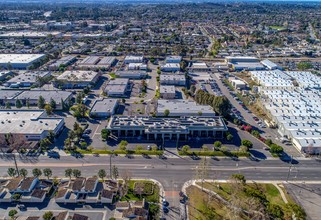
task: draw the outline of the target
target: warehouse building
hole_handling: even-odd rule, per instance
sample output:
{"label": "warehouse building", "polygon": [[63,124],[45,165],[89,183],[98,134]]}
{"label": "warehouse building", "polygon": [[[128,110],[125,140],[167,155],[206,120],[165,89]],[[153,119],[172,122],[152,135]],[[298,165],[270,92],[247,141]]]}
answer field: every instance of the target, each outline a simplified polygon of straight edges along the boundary
{"label": "warehouse building", "polygon": [[105,118],[114,115],[118,106],[118,100],[116,99],[103,99],[99,100],[96,100],[90,110],[90,116],[93,117]]}
{"label": "warehouse building", "polygon": [[9,68],[16,69],[27,69],[34,63],[44,58],[45,58],[45,54],[0,54],[0,66],[7,69]]}
{"label": "warehouse building", "polygon": [[51,76],[51,72],[47,71],[30,71],[26,72],[20,72],[19,75],[16,76],[12,78],[5,83],[3,85],[6,87],[15,88],[26,87],[30,87],[34,85],[39,85],[39,79],[43,79]]}
{"label": "warehouse building", "polygon": [[98,80],[100,76],[100,73],[93,71],[65,71],[65,72],[58,76],[56,82],[53,84],[57,87],[65,88],[69,89],[78,88],[86,88],[84,87],[95,85]]}
{"label": "warehouse building", "polygon": [[180,71],[180,64],[178,63],[166,63],[162,65],[161,64],[160,70],[164,72],[175,72]]}
{"label": "warehouse building", "polygon": [[170,85],[185,86],[186,84],[186,79],[184,74],[161,74],[160,77],[160,84],[163,85]]}
{"label": "warehouse building", "polygon": [[273,62],[267,59],[262,61],[261,60],[261,64],[262,64],[269,70],[275,70],[277,69],[282,70],[282,67],[281,67]]}
{"label": "warehouse building", "polygon": [[166,59],[166,63],[180,63],[182,61],[182,57],[180,56],[167,56]]}
{"label": "warehouse building", "polygon": [[68,66],[74,63],[75,61],[76,63],[77,57],[73,55],[68,55],[70,56],[66,56],[61,58],[50,65],[49,64],[49,69],[52,70],[58,70],[60,66]]}
{"label": "warehouse building", "polygon": [[157,118],[145,116],[112,116],[108,123],[107,128],[111,133],[117,137],[141,137],[148,140],[188,140],[191,138],[215,138],[219,139],[223,138],[223,135],[228,129],[221,117],[216,116],[210,117],[193,117],[189,116],[178,118]]}
{"label": "warehouse building", "polygon": [[207,65],[206,63],[202,62],[198,63],[190,63],[190,66],[188,68],[189,72],[206,72],[210,71],[210,69]]}
{"label": "warehouse building", "polygon": [[50,104],[50,100],[53,99],[56,103],[56,110],[63,110],[64,105],[68,105],[72,97],[72,93],[67,91],[55,90],[30,90],[26,91],[22,91],[22,93],[18,94],[13,100],[14,102],[12,103],[14,106],[16,100],[20,100],[25,107],[27,101],[28,101],[30,106],[35,106],[38,104],[38,100],[40,96],[42,96],[47,104]]}
{"label": "warehouse building", "polygon": [[169,110],[169,115],[167,115],[172,117],[191,116],[203,116],[208,117],[215,116],[215,113],[211,107],[207,105],[200,105],[193,101],[185,100],[178,100],[180,99],[174,100],[169,100],[159,99],[157,103],[157,110],[156,115],[159,116],[164,116],[164,114],[165,110]]}
{"label": "warehouse building", "polygon": [[9,133],[15,135],[22,135],[29,141],[38,141],[45,138],[47,136],[49,131],[53,131],[56,135],[60,133],[64,127],[64,118],[53,118],[46,116],[44,111],[39,111],[31,110],[33,111],[25,110],[21,110],[17,111],[11,110],[0,110],[0,135],[4,135]]}
{"label": "warehouse building", "polygon": [[124,64],[135,63],[142,63],[143,61],[143,56],[126,56],[124,60]]}
{"label": "warehouse building", "polygon": [[164,99],[175,99],[176,95],[176,93],[175,86],[165,85],[161,85],[160,88],[160,97]]}
{"label": "warehouse building", "polygon": [[233,69],[235,71],[241,71],[245,70],[252,71],[259,70],[263,70],[265,69],[264,65],[260,63],[258,59],[254,57],[233,57],[227,56],[229,57],[225,57],[225,62],[228,64],[229,68]]}
{"label": "warehouse building", "polygon": [[129,82],[129,79],[117,78],[113,80],[110,80],[106,86],[105,91],[106,94],[111,97],[125,97],[127,92],[129,92],[131,89]]}
{"label": "warehouse building", "polygon": [[88,70],[104,69],[108,69],[116,63],[116,58],[114,57],[104,57],[102,58],[98,56],[87,56],[87,57],[80,61],[77,66],[77,69]]}
{"label": "warehouse building", "polygon": [[147,76],[147,72],[143,70],[119,70],[115,72],[116,76],[121,78],[136,79],[141,79],[146,77]]}

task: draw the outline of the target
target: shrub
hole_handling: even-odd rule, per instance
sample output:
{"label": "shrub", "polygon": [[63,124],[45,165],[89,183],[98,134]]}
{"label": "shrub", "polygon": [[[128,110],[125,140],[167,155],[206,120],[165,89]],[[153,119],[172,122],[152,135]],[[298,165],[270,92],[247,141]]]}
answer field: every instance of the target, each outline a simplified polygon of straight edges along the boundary
{"label": "shrub", "polygon": [[241,144],[249,148],[252,148],[253,146],[252,142],[248,140],[245,139],[241,141]]}
{"label": "shrub", "polygon": [[282,153],[283,151],[283,147],[280,146],[275,144],[271,144],[270,147],[270,151],[273,155],[274,152],[274,154],[278,154],[278,155]]}

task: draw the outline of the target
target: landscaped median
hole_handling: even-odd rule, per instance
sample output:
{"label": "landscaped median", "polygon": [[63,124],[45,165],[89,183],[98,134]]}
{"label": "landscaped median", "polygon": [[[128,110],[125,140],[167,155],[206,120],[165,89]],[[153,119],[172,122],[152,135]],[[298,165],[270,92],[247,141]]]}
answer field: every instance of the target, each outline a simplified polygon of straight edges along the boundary
{"label": "landscaped median", "polygon": [[[91,150],[77,149],[74,153],[87,154],[87,155],[92,154],[102,154],[100,155],[109,154],[119,154],[128,155],[126,154],[135,155],[161,155],[163,154],[163,150],[156,150],[158,151],[148,150],[113,150],[95,149]],[[73,153],[73,152],[66,151],[66,153],[70,153],[69,154]]]}
{"label": "landscaped median", "polygon": [[203,150],[196,151],[192,151],[188,150],[190,151],[179,151],[179,155],[184,156],[218,156],[227,157],[225,156],[232,157],[249,157],[250,155],[250,153],[249,152],[231,151],[201,151]]}

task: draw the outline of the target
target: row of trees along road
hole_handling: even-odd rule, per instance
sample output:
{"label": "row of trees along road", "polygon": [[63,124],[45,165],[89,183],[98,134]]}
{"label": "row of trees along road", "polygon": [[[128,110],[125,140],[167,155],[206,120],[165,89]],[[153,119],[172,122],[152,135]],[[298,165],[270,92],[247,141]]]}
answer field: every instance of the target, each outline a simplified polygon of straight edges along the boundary
{"label": "row of trees along road", "polygon": [[209,93],[202,90],[198,90],[195,95],[195,101],[199,104],[206,105],[210,105],[214,110],[214,111],[220,115],[225,116],[228,114],[231,108],[231,105],[228,99],[224,96],[216,96],[212,94],[209,94]]}

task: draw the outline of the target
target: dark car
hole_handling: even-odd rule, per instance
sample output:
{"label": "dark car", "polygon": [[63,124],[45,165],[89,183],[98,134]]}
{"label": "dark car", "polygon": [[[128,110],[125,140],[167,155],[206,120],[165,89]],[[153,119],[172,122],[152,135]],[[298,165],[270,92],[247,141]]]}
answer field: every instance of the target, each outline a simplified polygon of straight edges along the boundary
{"label": "dark car", "polygon": [[162,207],[164,213],[168,213],[169,211],[169,209],[165,206]]}
{"label": "dark car", "polygon": [[59,160],[60,156],[59,153],[55,151],[49,151],[48,153],[48,157],[51,158],[58,158]]}

